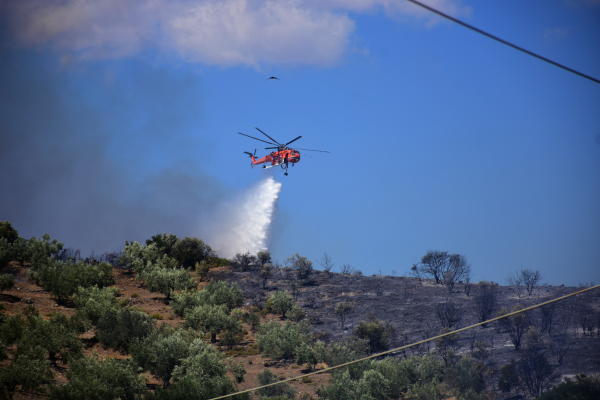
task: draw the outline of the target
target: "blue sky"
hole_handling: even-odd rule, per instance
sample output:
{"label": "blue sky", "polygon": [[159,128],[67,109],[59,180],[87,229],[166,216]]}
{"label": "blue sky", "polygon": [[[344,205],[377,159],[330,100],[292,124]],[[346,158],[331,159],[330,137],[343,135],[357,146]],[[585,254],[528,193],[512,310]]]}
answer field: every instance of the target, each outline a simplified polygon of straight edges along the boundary
{"label": "blue sky", "polygon": [[[142,240],[162,231],[199,236],[210,242],[209,221],[220,203],[229,201],[264,176],[243,153],[263,144],[236,134],[240,132],[259,137],[255,125],[282,142],[302,135],[297,147],[326,150],[331,154],[302,152],[303,159],[286,177],[278,170],[274,177],[283,184],[269,250],[281,261],[297,252],[316,261],[326,252],[339,264],[348,263],[366,273],[403,274],[431,248],[467,255],[476,278],[504,282],[507,274],[521,268],[539,269],[548,283],[574,285],[600,279],[600,85],[511,49],[402,1],[355,0],[351,1],[140,1],[123,4],[115,0],[54,2],[1,0],[0,24],[0,219],[11,221],[25,238],[46,233],[85,253],[119,250],[125,240]],[[588,0],[491,2],[438,0],[425,2],[486,31],[595,78],[600,78],[600,2]]]}

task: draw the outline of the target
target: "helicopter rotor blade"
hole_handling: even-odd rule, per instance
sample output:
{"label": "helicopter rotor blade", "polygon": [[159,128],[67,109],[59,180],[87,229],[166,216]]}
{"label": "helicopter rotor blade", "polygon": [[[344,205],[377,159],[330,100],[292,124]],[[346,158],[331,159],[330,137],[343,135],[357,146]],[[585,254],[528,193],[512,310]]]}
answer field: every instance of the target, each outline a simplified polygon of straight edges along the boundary
{"label": "helicopter rotor blade", "polygon": [[311,151],[320,152],[331,153],[328,151],[315,150],[307,149],[299,149],[299,148],[296,150]]}
{"label": "helicopter rotor blade", "polygon": [[252,153],[246,152],[243,153],[250,155],[251,157],[252,155]]}
{"label": "helicopter rotor blade", "polygon": [[286,142],[286,146],[295,141],[303,137],[301,136],[298,137],[287,143]]}
{"label": "helicopter rotor blade", "polygon": [[273,144],[275,143],[268,142],[261,139],[256,138],[242,133],[238,132],[238,134],[252,138],[268,144]]}
{"label": "helicopter rotor blade", "polygon": [[255,129],[256,129],[260,132],[262,133],[274,142],[279,145],[281,144],[269,136],[261,130],[259,128],[255,127]]}
{"label": "helicopter rotor blade", "polygon": [[279,149],[279,147],[270,147],[268,148],[264,148],[267,149]]}

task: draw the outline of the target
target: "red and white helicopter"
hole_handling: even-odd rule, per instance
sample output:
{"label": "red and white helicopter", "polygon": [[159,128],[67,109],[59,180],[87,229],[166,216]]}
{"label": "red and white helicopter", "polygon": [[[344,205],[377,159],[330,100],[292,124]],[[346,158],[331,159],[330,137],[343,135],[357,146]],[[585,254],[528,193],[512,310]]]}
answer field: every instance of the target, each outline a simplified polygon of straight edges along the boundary
{"label": "red and white helicopter", "polygon": [[[249,155],[252,160],[251,166],[263,164],[263,168],[271,168],[280,165],[286,171],[284,175],[288,175],[287,169],[290,163],[294,166],[298,162],[300,161],[300,154],[298,150],[330,153],[328,151],[301,149],[293,149],[288,147],[288,145],[302,137],[300,136],[285,144],[281,144],[256,127],[256,129],[272,141],[273,142],[269,142],[238,132],[239,134],[268,144],[278,146],[276,147],[269,147],[264,149],[277,149],[269,154],[262,158],[258,159],[255,158],[256,148],[254,154],[247,152],[243,152]],[[267,165],[268,162],[272,165]]]}

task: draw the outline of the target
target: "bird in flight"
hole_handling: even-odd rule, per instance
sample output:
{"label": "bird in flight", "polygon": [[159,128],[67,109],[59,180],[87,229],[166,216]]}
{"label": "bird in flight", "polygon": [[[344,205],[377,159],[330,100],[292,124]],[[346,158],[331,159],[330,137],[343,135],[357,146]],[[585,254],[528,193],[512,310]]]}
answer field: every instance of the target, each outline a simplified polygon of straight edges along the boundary
{"label": "bird in flight", "polygon": [[279,78],[273,76],[271,77],[266,79],[266,80],[270,80],[274,79],[279,80]]}

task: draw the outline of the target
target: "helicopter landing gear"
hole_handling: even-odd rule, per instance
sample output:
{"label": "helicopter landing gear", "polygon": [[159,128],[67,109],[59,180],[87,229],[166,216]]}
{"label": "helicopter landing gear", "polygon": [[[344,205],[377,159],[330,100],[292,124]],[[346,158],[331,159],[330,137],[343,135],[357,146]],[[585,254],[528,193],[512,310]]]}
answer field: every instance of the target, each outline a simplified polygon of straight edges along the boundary
{"label": "helicopter landing gear", "polygon": [[289,174],[286,172],[283,174],[286,176]]}

